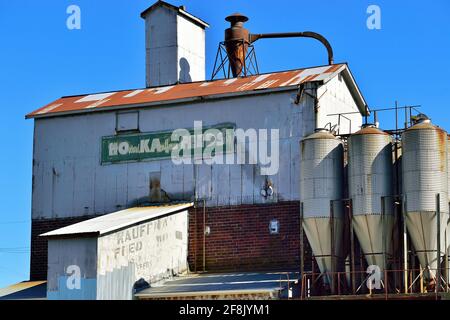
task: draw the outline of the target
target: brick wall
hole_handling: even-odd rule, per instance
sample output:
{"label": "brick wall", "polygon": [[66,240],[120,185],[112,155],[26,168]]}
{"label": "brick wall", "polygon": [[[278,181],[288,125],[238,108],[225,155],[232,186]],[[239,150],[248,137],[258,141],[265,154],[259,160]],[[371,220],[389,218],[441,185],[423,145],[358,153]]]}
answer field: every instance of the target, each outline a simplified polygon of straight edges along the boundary
{"label": "brick wall", "polygon": [[82,216],[84,217],[55,219],[40,219],[32,220],[31,241],[30,275],[30,281],[47,280],[47,239],[38,236],[41,234],[71,225],[94,217],[95,216]]}
{"label": "brick wall", "polygon": [[[245,271],[268,270],[298,270],[300,265],[299,236],[299,202],[283,202],[275,204],[231,206],[224,207],[206,208],[206,226],[210,226],[211,232],[206,238],[206,271]],[[31,280],[45,280],[47,276],[47,240],[37,235],[92,218],[94,216],[86,216],[76,218],[32,220],[31,249],[31,263],[30,274]],[[203,271],[203,207],[189,209],[189,254],[188,258],[191,271]],[[269,232],[269,222],[274,219],[279,220],[279,234],[273,236]],[[305,258],[310,256],[310,249],[305,237]],[[310,259],[306,258],[304,262],[307,269]]]}
{"label": "brick wall", "polygon": [[[205,253],[206,271],[243,271],[289,269],[299,270],[300,264],[300,249],[299,202],[283,202],[275,204],[233,206],[210,208],[206,208],[206,224],[203,223],[203,207],[191,208],[189,214],[189,266],[192,271],[203,271],[203,234],[205,225],[210,227],[210,233],[206,238]],[[272,219],[279,220],[279,234],[271,235],[269,231],[269,224]],[[305,249],[307,256],[310,250],[306,240]]]}

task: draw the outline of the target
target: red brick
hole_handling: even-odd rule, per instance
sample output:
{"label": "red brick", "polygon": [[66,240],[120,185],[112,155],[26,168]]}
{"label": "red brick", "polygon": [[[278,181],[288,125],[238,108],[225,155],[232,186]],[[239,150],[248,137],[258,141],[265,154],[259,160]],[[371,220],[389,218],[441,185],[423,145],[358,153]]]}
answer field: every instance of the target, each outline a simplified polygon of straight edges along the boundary
{"label": "red brick", "polygon": [[[300,264],[299,223],[299,202],[283,202],[275,204],[249,205],[234,206],[210,208],[206,208],[206,226],[210,226],[211,232],[206,238],[206,251],[205,258],[207,271],[239,271],[287,269],[298,269]],[[189,241],[189,256],[188,260],[192,271],[203,270],[203,233],[205,225],[203,223],[203,207],[190,209],[189,234],[193,241]],[[279,235],[269,235],[269,224],[272,219],[277,219],[280,224]]]}
{"label": "red brick", "polygon": [[[206,226],[211,227],[211,234],[206,237],[206,271],[229,271],[279,270],[298,269],[300,264],[299,225],[299,203],[294,201],[271,204],[247,205],[206,208]],[[32,220],[31,249],[31,265],[30,272],[31,280],[45,280],[47,275],[47,241],[37,235],[92,218],[94,216],[86,216],[76,218]],[[203,207],[189,209],[189,223],[188,260],[191,271],[203,271],[203,265]],[[279,235],[269,235],[269,222],[273,219],[278,219],[280,226]],[[305,267],[310,264],[310,249],[305,239]]]}

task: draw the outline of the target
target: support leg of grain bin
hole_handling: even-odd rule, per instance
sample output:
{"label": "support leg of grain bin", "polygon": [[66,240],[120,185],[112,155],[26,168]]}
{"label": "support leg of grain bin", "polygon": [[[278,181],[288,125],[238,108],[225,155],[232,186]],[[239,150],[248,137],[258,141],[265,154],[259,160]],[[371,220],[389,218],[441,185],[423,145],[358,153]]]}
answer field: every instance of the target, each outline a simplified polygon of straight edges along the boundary
{"label": "support leg of grain bin", "polygon": [[386,270],[387,265],[386,258],[387,260],[386,251],[386,242],[387,238],[386,229],[387,231],[386,221],[385,202],[385,197],[381,197],[381,209],[382,229],[382,244],[383,264],[383,270]]}
{"label": "support leg of grain bin", "polygon": [[330,280],[331,284],[330,288],[331,290],[331,294],[334,295],[335,293],[335,277],[336,265],[335,234],[335,229],[334,208],[334,203],[332,199],[330,202],[330,216],[331,244],[331,275]]}
{"label": "support leg of grain bin", "polygon": [[440,194],[436,194],[436,205],[437,237],[437,244],[436,257],[437,261],[436,280],[436,292],[440,292],[441,276],[441,267],[440,263],[441,251],[441,220],[440,199]]}
{"label": "support leg of grain bin", "polygon": [[303,202],[301,202],[300,205],[300,251],[300,279],[303,279],[304,273],[304,257],[305,259],[304,252],[304,241],[303,222],[304,217],[303,210]]}
{"label": "support leg of grain bin", "polygon": [[349,228],[350,234],[350,241],[351,261],[351,276],[352,290],[352,294],[356,293],[356,277],[355,271],[356,273],[355,266],[355,252],[354,239],[353,218],[353,211],[352,200],[349,200],[348,205]]}
{"label": "support leg of grain bin", "polygon": [[[445,254],[444,259],[445,259],[444,263],[444,267],[446,287],[446,291],[448,294],[449,290],[449,279],[450,281],[449,273],[448,254],[448,245],[449,247],[447,236],[448,238],[448,230],[449,218],[450,212],[448,216],[447,214],[447,218],[445,228]],[[450,208],[450,204],[449,202],[449,206]]]}
{"label": "support leg of grain bin", "polygon": [[403,221],[403,254],[404,262],[403,260],[404,280],[404,293],[407,294],[408,292],[408,252],[407,245],[408,247],[407,238],[406,215],[407,205],[407,199],[406,194],[403,198],[403,205],[402,209]]}
{"label": "support leg of grain bin", "polygon": [[203,272],[206,272],[206,201],[204,198],[203,203]]}

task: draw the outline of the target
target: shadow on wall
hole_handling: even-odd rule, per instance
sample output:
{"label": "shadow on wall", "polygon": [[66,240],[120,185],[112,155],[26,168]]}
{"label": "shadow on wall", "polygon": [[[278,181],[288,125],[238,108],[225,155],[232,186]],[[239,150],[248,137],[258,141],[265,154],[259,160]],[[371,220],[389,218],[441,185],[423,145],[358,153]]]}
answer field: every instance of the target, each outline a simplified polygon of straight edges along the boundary
{"label": "shadow on wall", "polygon": [[133,294],[135,294],[143,290],[151,287],[150,285],[145,279],[141,278],[135,282],[133,286]]}
{"label": "shadow on wall", "polygon": [[185,58],[181,58],[179,62],[180,69],[179,78],[179,82],[181,83],[185,83],[192,82],[192,79],[190,73],[190,65],[187,59]]}

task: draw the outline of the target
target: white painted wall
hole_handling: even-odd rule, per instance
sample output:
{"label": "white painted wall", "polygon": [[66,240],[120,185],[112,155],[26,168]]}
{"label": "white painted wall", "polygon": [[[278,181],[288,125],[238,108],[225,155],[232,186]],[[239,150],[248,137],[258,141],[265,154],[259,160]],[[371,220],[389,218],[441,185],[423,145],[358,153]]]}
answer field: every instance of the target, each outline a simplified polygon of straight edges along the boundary
{"label": "white painted wall", "polygon": [[188,210],[161,217],[147,222],[128,227],[100,237],[82,237],[66,239],[48,239],[48,273],[47,296],[48,300],[131,300],[133,293],[133,286],[138,280],[142,279],[150,284],[154,284],[162,280],[187,271],[188,231]]}
{"label": "white painted wall", "polygon": [[178,80],[182,83],[197,81],[202,81],[206,79],[205,52],[205,30],[199,26],[191,22],[182,16],[178,15],[177,18],[177,36]]}
{"label": "white painted wall", "polygon": [[97,273],[97,238],[78,238],[76,239],[50,239],[48,242],[48,260],[47,293],[47,299],[52,300],[91,300],[96,299]]}
{"label": "white painted wall", "polygon": [[159,6],[145,16],[146,42],[146,81],[147,87],[173,84],[178,82],[188,82],[205,80],[205,31],[203,28],[180,15],[175,11],[164,6]]}
{"label": "white painted wall", "polygon": [[[238,129],[280,129],[280,164],[278,174],[269,177],[275,192],[273,197],[265,199],[259,193],[266,182],[257,165],[189,165],[177,166],[169,160],[104,165],[100,165],[101,137],[115,134],[116,112],[94,113],[83,115],[39,119],[35,120],[32,215],[33,219],[48,218],[57,218],[109,213],[135,205],[138,199],[147,199],[149,193],[150,175],[155,172],[160,173],[162,189],[173,199],[192,199],[196,189],[199,199],[207,199],[208,206],[266,203],[299,199],[299,165],[300,153],[299,142],[304,136],[313,132],[315,123],[312,98],[306,97],[299,106],[293,103],[297,90],[293,91],[233,98],[197,103],[140,109],[140,132],[164,131],[180,128],[192,128],[196,120],[202,120],[204,127],[226,122],[235,123]],[[336,97],[327,97],[334,91],[328,90],[322,98],[319,110],[319,119],[324,118],[323,113],[353,111],[353,106],[342,102],[334,104]]]}
{"label": "white painted wall", "polygon": [[188,229],[188,210],[147,222],[98,238],[97,300],[132,299],[132,289],[135,282],[142,279],[150,284],[154,284],[160,281],[181,273],[187,271]]}
{"label": "white painted wall", "polygon": [[348,134],[359,130],[361,127],[363,119],[343,77],[337,76],[332,79],[326,84],[320,87],[317,92],[319,99],[318,126],[323,128],[330,122],[333,124],[338,123],[338,116],[327,116],[330,114],[335,114],[343,112],[356,112],[358,113],[344,115],[351,120],[350,121],[342,117],[340,123],[340,134]]}
{"label": "white painted wall", "polygon": [[145,21],[146,65],[146,81],[147,87],[171,84],[175,83],[178,79],[177,64],[178,59],[177,54],[177,15],[175,11],[162,7],[158,7],[151,12],[146,17]]}

